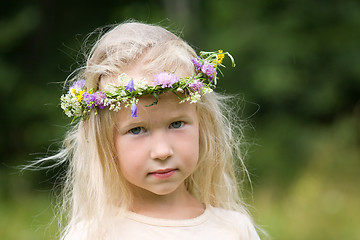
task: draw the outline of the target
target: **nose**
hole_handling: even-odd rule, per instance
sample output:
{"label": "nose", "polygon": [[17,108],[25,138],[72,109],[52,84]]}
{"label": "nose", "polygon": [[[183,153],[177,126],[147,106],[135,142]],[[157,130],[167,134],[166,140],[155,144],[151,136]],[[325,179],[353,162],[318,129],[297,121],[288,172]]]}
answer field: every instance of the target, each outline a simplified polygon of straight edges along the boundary
{"label": "nose", "polygon": [[151,134],[153,135],[151,139],[151,150],[150,157],[155,160],[165,160],[173,155],[172,141],[168,138],[166,133],[164,132],[159,132]]}

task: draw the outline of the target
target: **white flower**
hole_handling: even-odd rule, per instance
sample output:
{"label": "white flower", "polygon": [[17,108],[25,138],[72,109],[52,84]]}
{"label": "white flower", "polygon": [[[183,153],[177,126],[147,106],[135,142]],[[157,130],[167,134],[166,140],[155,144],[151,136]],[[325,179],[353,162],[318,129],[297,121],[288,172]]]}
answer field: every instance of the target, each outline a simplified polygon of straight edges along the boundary
{"label": "white flower", "polygon": [[139,80],[134,83],[135,87],[135,89],[141,89],[146,90],[148,88],[148,84],[145,78],[144,78],[140,80]]}
{"label": "white flower", "polygon": [[121,103],[120,102],[116,102],[115,105],[114,109],[113,110],[117,112],[121,109]]}
{"label": "white flower", "polygon": [[202,93],[205,94],[213,92],[213,91],[214,90],[209,87],[204,87],[203,86]]}
{"label": "white flower", "polygon": [[198,92],[193,92],[192,94],[191,92],[190,99],[190,103],[195,103],[200,100],[201,96]]}
{"label": "white flower", "polygon": [[105,86],[105,91],[112,93],[113,93],[117,90],[116,86],[112,84],[109,84]]}
{"label": "white flower", "polygon": [[120,93],[120,96],[123,97],[127,95],[128,94],[124,91],[126,90],[122,90]]}
{"label": "white flower", "polygon": [[120,86],[125,86],[127,84],[129,77],[126,73],[123,73],[119,75],[118,78],[118,82]]}

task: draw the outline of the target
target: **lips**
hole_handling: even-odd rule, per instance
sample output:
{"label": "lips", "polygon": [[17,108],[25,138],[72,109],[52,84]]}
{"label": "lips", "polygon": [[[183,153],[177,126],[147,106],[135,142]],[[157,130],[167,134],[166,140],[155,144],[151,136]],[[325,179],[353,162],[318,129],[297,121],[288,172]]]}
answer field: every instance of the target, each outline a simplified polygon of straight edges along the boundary
{"label": "lips", "polygon": [[175,173],[177,169],[167,168],[169,169],[160,169],[150,173],[149,174],[157,178],[161,178],[162,179],[171,177]]}

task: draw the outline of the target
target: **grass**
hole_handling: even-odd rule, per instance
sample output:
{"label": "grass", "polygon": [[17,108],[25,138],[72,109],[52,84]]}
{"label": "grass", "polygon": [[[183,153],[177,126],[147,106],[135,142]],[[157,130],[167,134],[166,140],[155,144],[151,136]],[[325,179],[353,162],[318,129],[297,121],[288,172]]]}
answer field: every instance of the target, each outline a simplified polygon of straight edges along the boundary
{"label": "grass", "polygon": [[0,232],[0,239],[5,240],[27,240],[56,239],[57,229],[57,223],[52,221],[53,217],[53,210],[51,207],[51,202],[49,197],[45,194],[33,194],[26,196],[21,196],[21,198],[9,200],[4,200],[0,202],[0,225],[2,230]]}

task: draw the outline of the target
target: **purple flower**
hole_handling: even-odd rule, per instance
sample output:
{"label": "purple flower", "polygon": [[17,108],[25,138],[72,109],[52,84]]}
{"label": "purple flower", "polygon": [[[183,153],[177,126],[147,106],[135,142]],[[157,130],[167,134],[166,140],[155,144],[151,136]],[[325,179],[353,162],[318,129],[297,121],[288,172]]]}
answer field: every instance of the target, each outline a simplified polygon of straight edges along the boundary
{"label": "purple flower", "polygon": [[188,86],[193,90],[198,92],[201,93],[201,90],[203,86],[203,83],[198,80],[195,81]]}
{"label": "purple flower", "polygon": [[91,94],[87,92],[84,92],[83,95],[83,99],[85,103],[89,109],[93,109],[94,108],[94,104],[95,98],[94,94]]}
{"label": "purple flower", "polygon": [[81,89],[83,89],[85,85],[85,80],[83,79],[75,82],[74,83],[70,88]]}
{"label": "purple flower", "polygon": [[194,58],[191,60],[195,66],[196,70],[196,71],[200,71],[202,67],[202,63],[200,62],[198,58]]}
{"label": "purple flower", "polygon": [[213,79],[215,71],[215,67],[211,64],[206,62],[201,68],[201,70],[205,75],[209,76],[210,82]]}
{"label": "purple flower", "polygon": [[93,109],[94,107],[98,107],[102,109],[106,106],[104,103],[105,98],[106,100],[106,94],[100,91],[92,94],[91,94],[87,92],[86,91],[83,95],[83,99],[85,103],[89,109]]}
{"label": "purple flower", "polygon": [[136,104],[132,104],[131,107],[131,117],[137,117],[137,108]]}
{"label": "purple flower", "polygon": [[100,91],[93,94],[94,96],[95,94],[95,101],[94,99],[95,105],[96,106],[97,106],[101,109],[103,109],[106,105],[105,106],[104,101],[106,98],[106,94]]}
{"label": "purple flower", "polygon": [[164,72],[154,75],[154,81],[155,85],[158,85],[162,87],[163,88],[168,88],[172,87],[173,84],[179,81],[179,79],[175,74],[166,72],[164,70]]}
{"label": "purple flower", "polygon": [[129,92],[135,91],[134,85],[134,81],[132,80],[131,79],[125,89],[126,90],[131,91]]}

